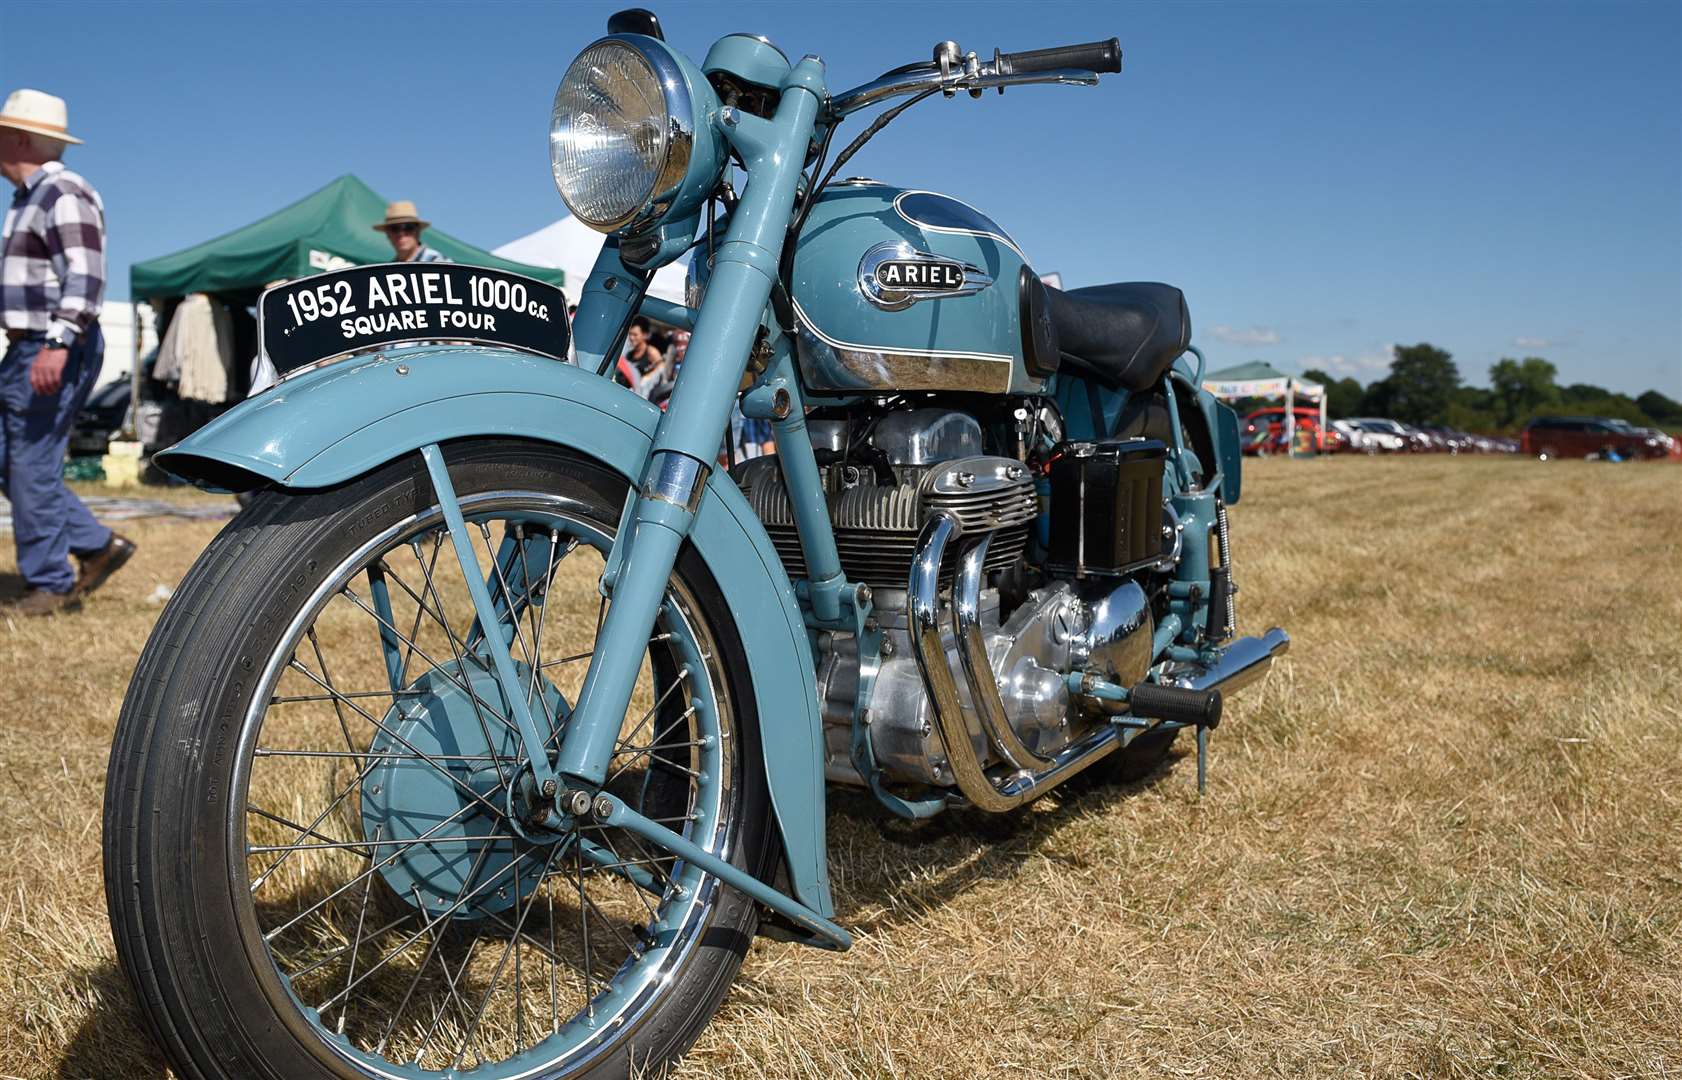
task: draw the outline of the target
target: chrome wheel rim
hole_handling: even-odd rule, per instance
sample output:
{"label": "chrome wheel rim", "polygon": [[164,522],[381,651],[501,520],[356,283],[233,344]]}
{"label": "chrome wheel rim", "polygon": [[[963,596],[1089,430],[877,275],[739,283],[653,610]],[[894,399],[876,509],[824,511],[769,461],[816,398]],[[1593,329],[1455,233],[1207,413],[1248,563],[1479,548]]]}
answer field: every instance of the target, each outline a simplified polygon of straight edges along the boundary
{"label": "chrome wheel rim", "polygon": [[[508,1080],[580,1069],[635,1030],[696,946],[716,907],[717,880],[621,831],[592,826],[570,836],[536,841],[507,825],[508,791],[517,777],[508,711],[490,671],[437,508],[384,529],[327,573],[270,655],[244,719],[226,833],[236,915],[259,981],[290,1028],[365,1075],[410,1078],[471,1074]],[[688,587],[675,576],[655,628],[610,771],[610,791],[726,858],[735,815],[733,717],[713,638]],[[558,745],[605,606],[593,592],[613,531],[564,497],[535,492],[496,492],[461,500],[538,726]],[[577,627],[582,601],[560,595],[562,586],[591,593],[582,641]],[[456,798],[438,810],[439,791]]]}

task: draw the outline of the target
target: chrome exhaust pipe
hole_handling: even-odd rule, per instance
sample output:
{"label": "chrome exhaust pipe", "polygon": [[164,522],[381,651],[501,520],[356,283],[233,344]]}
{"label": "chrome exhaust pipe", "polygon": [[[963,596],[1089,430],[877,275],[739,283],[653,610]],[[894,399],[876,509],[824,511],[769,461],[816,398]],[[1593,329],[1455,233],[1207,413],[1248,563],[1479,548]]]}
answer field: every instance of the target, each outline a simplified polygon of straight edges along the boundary
{"label": "chrome exhaust pipe", "polygon": [[1032,752],[1018,738],[1006,712],[979,622],[979,596],[984,574],[985,560],[993,534],[989,532],[967,547],[963,554],[953,592],[953,622],[954,634],[971,701],[986,735],[1005,762],[1019,770],[1043,769],[1053,764],[1052,760]]}
{"label": "chrome exhaust pipe", "polygon": [[946,512],[931,515],[920,532],[908,584],[909,627],[915,658],[930,700],[936,723],[957,786],[965,798],[983,810],[1003,813],[1021,802],[1003,797],[985,774],[970,744],[956,681],[947,659],[941,636],[938,595],[940,568],[949,542],[962,531],[957,518]]}
{"label": "chrome exhaust pipe", "polygon": [[[908,584],[909,627],[915,658],[930,700],[940,737],[959,792],[974,806],[988,812],[1005,812],[1030,801],[1118,749],[1124,744],[1124,728],[1108,724],[1046,760],[1021,746],[1010,726],[979,628],[979,592],[988,540],[984,538],[965,551],[954,591],[954,629],[971,696],[988,737],[1016,771],[996,782],[987,776],[973,749],[955,675],[945,653],[939,615],[939,576],[946,549],[962,529],[955,516],[939,512],[928,519],[919,536]],[[1172,679],[1167,684],[1195,690],[1221,689],[1223,693],[1241,689],[1266,675],[1274,658],[1289,651],[1290,637],[1277,626],[1260,637],[1240,638],[1227,645],[1220,660],[1209,668]]]}
{"label": "chrome exhaust pipe", "polygon": [[[920,533],[908,585],[910,628],[914,654],[930,699],[940,737],[960,794],[978,809],[995,813],[1013,810],[1122,746],[1121,730],[1106,726],[1060,752],[1036,772],[1021,769],[997,784],[987,776],[972,746],[954,674],[942,643],[938,598],[940,569],[948,543],[962,531],[957,519],[948,513],[931,515]],[[1015,741],[983,647],[976,656],[965,657],[966,667],[986,672],[985,693],[970,682],[980,717],[992,714]],[[984,549],[979,543],[967,555],[982,551],[971,567],[967,558],[960,584],[968,578],[978,597]],[[955,614],[955,623],[963,620],[959,635],[960,657],[966,656],[964,641],[974,618]]]}

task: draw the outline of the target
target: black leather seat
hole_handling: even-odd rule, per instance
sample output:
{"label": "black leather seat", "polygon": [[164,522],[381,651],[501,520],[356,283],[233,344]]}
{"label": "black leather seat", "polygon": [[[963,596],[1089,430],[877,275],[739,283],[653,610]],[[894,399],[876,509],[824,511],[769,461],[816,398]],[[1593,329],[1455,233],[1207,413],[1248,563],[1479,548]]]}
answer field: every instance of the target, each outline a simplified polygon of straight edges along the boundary
{"label": "black leather seat", "polygon": [[1108,384],[1136,391],[1151,388],[1190,344],[1191,324],[1183,292],[1174,286],[1158,283],[1118,283],[1064,291],[1047,287],[1047,312],[1055,328],[1065,363]]}

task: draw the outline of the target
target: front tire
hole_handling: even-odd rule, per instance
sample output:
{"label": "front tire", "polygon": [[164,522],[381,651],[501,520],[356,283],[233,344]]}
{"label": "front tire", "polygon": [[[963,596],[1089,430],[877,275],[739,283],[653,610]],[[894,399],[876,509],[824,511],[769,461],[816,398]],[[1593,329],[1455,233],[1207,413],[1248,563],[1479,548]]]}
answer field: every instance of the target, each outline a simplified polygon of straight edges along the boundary
{"label": "front tire", "polygon": [[[727,991],[757,925],[754,905],[710,876],[605,829],[577,842],[529,837],[496,811],[517,781],[517,744],[484,714],[506,704],[473,645],[477,631],[424,466],[414,454],[334,490],[263,493],[211,543],[181,584],[143,652],[117,727],[105,802],[105,881],[118,954],[154,1034],[181,1075],[196,1078],[420,1077],[469,1068],[492,1080],[661,1075],[696,1039]],[[745,656],[720,592],[696,551],[686,547],[678,562],[615,758],[615,793],[754,873],[764,874],[773,846]],[[486,439],[444,447],[469,526],[484,526],[483,570],[507,600],[503,632],[557,741],[564,736],[572,659],[544,651],[545,638],[570,655],[594,639],[573,632],[601,614],[592,588],[628,489],[622,477],[552,446]]]}

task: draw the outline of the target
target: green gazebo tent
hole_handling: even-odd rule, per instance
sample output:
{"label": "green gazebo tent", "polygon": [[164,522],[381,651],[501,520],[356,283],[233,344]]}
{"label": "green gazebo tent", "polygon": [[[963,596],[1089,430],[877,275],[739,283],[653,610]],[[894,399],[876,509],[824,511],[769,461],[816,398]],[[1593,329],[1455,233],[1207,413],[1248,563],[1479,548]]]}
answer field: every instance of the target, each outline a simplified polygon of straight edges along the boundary
{"label": "green gazebo tent", "polygon": [[1326,430],[1326,390],[1321,384],[1281,372],[1264,362],[1254,361],[1208,373],[1204,376],[1203,387],[1216,397],[1227,401],[1248,398],[1283,398],[1285,408],[1285,439],[1288,455],[1294,454],[1295,417],[1294,408],[1298,396],[1318,403],[1320,431]]}
{"label": "green gazebo tent", "polygon": [[[387,240],[371,227],[382,220],[387,200],[358,178],[347,174],[300,200],[242,228],[175,253],[132,265],[130,272],[130,295],[136,300],[177,298],[196,292],[227,294],[255,293],[274,280],[295,278],[342,267],[392,261],[392,252]],[[506,260],[433,228],[426,230],[422,240],[453,261],[523,274],[559,286],[563,284],[563,271]]]}
{"label": "green gazebo tent", "polygon": [[[173,254],[133,264],[130,269],[130,297],[136,301],[150,301],[161,320],[179,299],[193,293],[211,293],[234,306],[248,307],[271,281],[303,277],[350,266],[391,262],[394,256],[388,241],[371,227],[383,220],[387,200],[354,175],[345,174],[306,197],[248,225]],[[429,226],[422,241],[454,262],[504,270],[564,286],[564,271],[507,260]],[[131,372],[131,401],[141,401],[140,324],[136,319],[135,363]]]}

